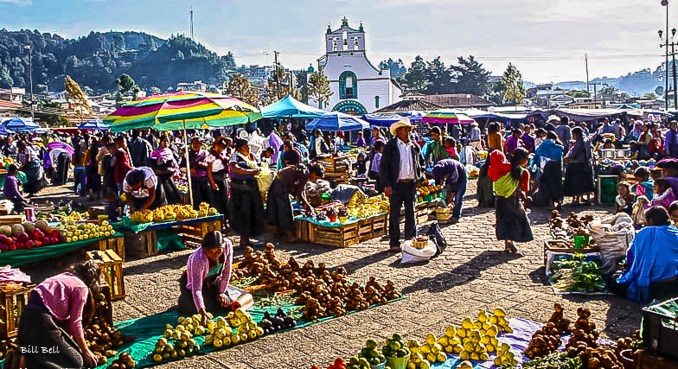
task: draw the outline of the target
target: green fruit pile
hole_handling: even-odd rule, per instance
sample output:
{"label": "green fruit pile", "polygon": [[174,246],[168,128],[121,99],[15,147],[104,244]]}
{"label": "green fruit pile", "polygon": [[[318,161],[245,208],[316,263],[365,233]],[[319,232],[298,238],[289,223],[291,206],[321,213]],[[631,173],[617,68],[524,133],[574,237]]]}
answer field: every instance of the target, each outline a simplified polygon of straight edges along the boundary
{"label": "green fruit pile", "polygon": [[382,352],[384,356],[392,358],[402,358],[406,357],[410,354],[410,350],[406,346],[403,341],[402,336],[398,334],[394,334],[391,339],[386,339],[386,345],[382,347]]}
{"label": "green fruit pile", "polygon": [[347,366],[346,369],[371,369],[370,363],[369,363],[368,359],[364,358],[359,358],[354,356],[350,358]]}
{"label": "green fruit pile", "polygon": [[378,344],[376,340],[372,339],[368,339],[366,343],[365,347],[361,349],[358,357],[361,359],[365,359],[370,365],[379,365],[385,363],[386,359],[382,352],[377,348]]}

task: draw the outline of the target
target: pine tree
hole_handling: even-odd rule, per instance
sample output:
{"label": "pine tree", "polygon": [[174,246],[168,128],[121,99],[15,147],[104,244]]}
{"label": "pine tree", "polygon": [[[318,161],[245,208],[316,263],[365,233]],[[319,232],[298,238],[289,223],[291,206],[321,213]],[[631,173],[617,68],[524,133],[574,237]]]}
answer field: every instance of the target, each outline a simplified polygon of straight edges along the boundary
{"label": "pine tree", "polygon": [[427,77],[426,73],[427,67],[426,63],[422,57],[418,55],[412,63],[410,67],[404,77],[405,84],[410,91],[414,92],[423,93],[426,89],[428,84]]}
{"label": "pine tree", "polygon": [[501,84],[503,91],[503,99],[506,104],[519,105],[524,101],[526,93],[523,84],[523,80],[520,71],[510,62],[502,77]]}
{"label": "pine tree", "polygon": [[487,94],[488,87],[487,82],[490,75],[490,72],[485,69],[483,65],[476,60],[471,54],[468,58],[460,57],[458,59],[458,65],[454,65],[450,67],[452,78],[456,80],[453,90],[458,93],[468,93],[480,96]]}
{"label": "pine tree", "polygon": [[318,108],[322,108],[325,106],[329,105],[330,97],[334,94],[331,90],[329,81],[322,69],[317,72],[311,73],[309,77],[307,88],[309,97],[311,97],[318,101]]}

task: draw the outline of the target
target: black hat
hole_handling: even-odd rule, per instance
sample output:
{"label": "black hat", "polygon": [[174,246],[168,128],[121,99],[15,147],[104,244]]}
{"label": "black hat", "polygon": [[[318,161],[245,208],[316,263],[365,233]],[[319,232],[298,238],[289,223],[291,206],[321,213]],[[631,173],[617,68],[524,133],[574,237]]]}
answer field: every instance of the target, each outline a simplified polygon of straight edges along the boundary
{"label": "black hat", "polygon": [[224,237],[220,231],[211,231],[206,234],[203,239],[201,245],[203,248],[208,249],[219,248],[224,247],[225,243]]}

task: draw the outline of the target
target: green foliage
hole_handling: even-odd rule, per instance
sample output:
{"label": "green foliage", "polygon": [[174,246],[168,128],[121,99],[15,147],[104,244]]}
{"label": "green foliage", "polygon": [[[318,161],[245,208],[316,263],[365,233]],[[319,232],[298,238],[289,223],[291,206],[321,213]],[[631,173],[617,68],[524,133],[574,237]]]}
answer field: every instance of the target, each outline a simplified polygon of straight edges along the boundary
{"label": "green foliage", "polygon": [[429,83],[427,73],[427,64],[422,57],[418,55],[412,63],[406,74],[404,76],[404,81],[409,91],[421,93],[425,92]]}
{"label": "green foliage", "polygon": [[[486,95],[488,91],[488,79],[491,73],[486,70],[482,64],[476,60],[473,56],[457,58],[457,64],[447,67],[441,57],[437,57],[430,61],[425,61],[421,56],[417,56],[405,73],[397,80],[401,83],[411,92],[433,94],[460,93],[470,93],[481,96]],[[397,62],[390,68],[397,68]],[[392,62],[391,58],[388,62]]]}
{"label": "green foliage", "polygon": [[452,84],[450,72],[441,59],[441,57],[437,57],[433,60],[426,63],[426,73],[425,73],[428,83],[425,92],[431,94],[437,94],[452,93]]}
{"label": "green foliage", "polygon": [[657,99],[657,95],[654,93],[647,93],[643,95],[643,99],[653,100]]}
{"label": "green foliage", "polygon": [[581,90],[572,90],[570,91],[569,91],[565,94],[567,95],[574,98],[581,98],[590,97],[590,95],[587,91]]}
{"label": "green foliage", "polygon": [[404,76],[407,72],[407,68],[403,63],[402,59],[395,60],[391,58],[381,63],[388,65],[390,72],[390,76],[395,79],[399,79]]}
{"label": "green foliage", "polygon": [[173,87],[179,82],[201,80],[207,83],[219,85],[224,81],[228,70],[235,69],[235,60],[231,53],[220,57],[202,45],[184,36],[173,36],[165,40],[140,32],[92,32],[88,35],[77,39],[65,39],[58,35],[27,30],[9,31],[2,29],[0,33],[0,87],[16,86],[26,88],[28,81],[28,54],[22,45],[31,44],[34,85],[48,85],[50,91],[57,91],[62,88],[66,73],[97,94],[117,89],[116,78],[125,73],[134,78],[141,89],[157,85],[163,90]]}
{"label": "green foliage", "polygon": [[519,105],[524,101],[526,92],[523,85],[522,75],[512,63],[509,64],[502,77],[501,83],[503,94],[502,94],[504,103],[514,105]]}
{"label": "green foliage", "polygon": [[323,70],[310,74],[307,87],[309,96],[317,100],[319,105],[318,108],[322,108],[328,106],[331,97],[333,93],[330,88],[328,77],[325,75]]}
{"label": "green foliage", "polygon": [[246,76],[239,74],[234,74],[231,79],[226,88],[226,94],[234,97],[240,99],[240,100],[256,106],[259,100],[259,89],[254,85],[252,85],[250,80]]}
{"label": "green foliage", "polygon": [[476,60],[471,54],[468,58],[460,57],[458,59],[458,65],[453,65],[450,67],[452,74],[452,78],[456,80],[456,84],[454,86],[454,92],[463,93],[469,93],[481,96],[485,95],[488,91],[488,86],[487,84],[490,72],[485,69],[483,65]]}

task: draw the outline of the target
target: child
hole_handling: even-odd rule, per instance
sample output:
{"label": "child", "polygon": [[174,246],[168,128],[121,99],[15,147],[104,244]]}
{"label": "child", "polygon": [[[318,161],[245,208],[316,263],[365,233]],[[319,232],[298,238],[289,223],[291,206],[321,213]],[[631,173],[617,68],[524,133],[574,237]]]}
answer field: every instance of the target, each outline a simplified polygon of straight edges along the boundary
{"label": "child", "polygon": [[268,147],[262,152],[261,157],[261,162],[263,163],[267,163],[270,167],[272,163],[272,157],[274,156],[275,152],[275,151],[272,147]]}
{"label": "child", "polygon": [[379,170],[381,159],[385,145],[384,142],[379,140],[374,143],[374,154],[370,165],[370,169],[368,175],[369,178],[376,181],[376,187],[378,192],[381,193],[383,189],[380,183],[379,176]]}
{"label": "child", "polygon": [[444,146],[451,159],[459,160],[459,158],[456,151],[456,142],[454,138],[448,137],[444,139]]}
{"label": "child", "polygon": [[668,211],[671,205],[676,199],[671,187],[666,179],[662,178],[655,181],[654,188],[654,196],[651,202],[651,207],[658,206],[665,208]]}
{"label": "child", "polygon": [[357,173],[357,177],[359,178],[363,178],[366,176],[367,170],[367,156],[361,149],[356,159]]}
{"label": "child", "polygon": [[678,201],[675,201],[670,205],[669,210],[669,214],[672,222],[674,222],[674,224],[678,224]]}
{"label": "child", "polygon": [[19,181],[16,177],[18,173],[18,168],[15,164],[11,164],[8,169],[6,178],[4,182],[3,193],[6,198],[12,201],[14,206],[14,210],[18,213],[22,213],[25,206],[28,206],[28,201],[23,197],[19,188]]}
{"label": "child", "polygon": [[638,167],[634,172],[634,177],[639,183],[634,186],[636,196],[646,196],[648,200],[652,201],[654,193],[654,181],[650,177],[650,173],[648,169],[644,167]]}
{"label": "child", "polygon": [[117,194],[111,188],[107,188],[105,193],[104,210],[104,215],[107,215],[110,222],[118,222],[121,214],[121,205],[120,207],[121,202],[117,196]]}
{"label": "child", "polygon": [[638,145],[636,141],[631,141],[629,145],[630,145],[629,152],[629,158],[632,160],[637,160],[638,158],[639,153],[639,149]]}
{"label": "child", "polygon": [[615,213],[623,212],[631,215],[633,210],[633,205],[636,199],[635,195],[631,191],[631,185],[627,182],[620,182],[617,186],[618,195],[615,200]]}

